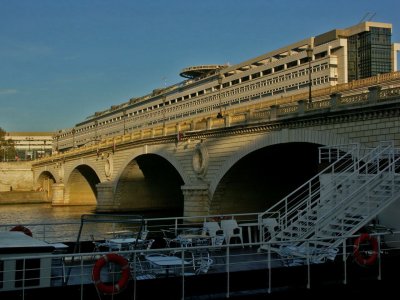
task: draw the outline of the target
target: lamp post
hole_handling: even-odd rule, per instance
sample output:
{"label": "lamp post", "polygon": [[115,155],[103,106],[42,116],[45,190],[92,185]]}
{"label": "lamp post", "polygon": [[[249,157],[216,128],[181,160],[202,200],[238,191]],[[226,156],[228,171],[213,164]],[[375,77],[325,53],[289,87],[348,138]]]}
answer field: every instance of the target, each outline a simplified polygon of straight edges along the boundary
{"label": "lamp post", "polygon": [[98,132],[97,134],[98,126],[98,122],[96,119],[94,123],[95,125],[95,134],[94,141],[97,142],[97,138],[99,138],[97,136]]}
{"label": "lamp post", "polygon": [[76,131],[74,127],[72,130],[72,137],[73,141],[72,144],[72,148],[75,148],[75,135]]}
{"label": "lamp post", "polygon": [[59,149],[59,136],[57,133],[56,140],[56,153],[58,153]]}
{"label": "lamp post", "polygon": [[126,132],[126,121],[127,113],[125,109],[123,112],[123,133],[125,136]]}
{"label": "lamp post", "polygon": [[306,50],[308,60],[309,64],[308,68],[309,78],[309,95],[308,102],[311,103],[312,101],[312,81],[311,70],[312,72],[311,64],[313,53],[313,48],[309,45]]}

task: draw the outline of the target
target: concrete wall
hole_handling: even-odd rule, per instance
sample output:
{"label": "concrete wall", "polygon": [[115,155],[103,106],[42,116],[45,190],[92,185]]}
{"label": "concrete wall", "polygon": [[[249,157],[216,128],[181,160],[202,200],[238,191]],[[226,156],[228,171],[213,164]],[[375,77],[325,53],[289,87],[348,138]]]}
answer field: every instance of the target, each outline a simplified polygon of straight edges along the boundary
{"label": "concrete wall", "polygon": [[31,162],[0,162],[0,192],[11,191],[33,191],[33,177],[32,166]]}
{"label": "concrete wall", "polygon": [[40,203],[51,202],[47,196],[47,193],[44,191],[13,191],[11,192],[0,192],[0,204],[27,204]]}
{"label": "concrete wall", "polygon": [[46,191],[35,191],[33,185],[33,175],[31,162],[0,162],[0,204],[13,204],[36,203],[50,202],[49,198]]}

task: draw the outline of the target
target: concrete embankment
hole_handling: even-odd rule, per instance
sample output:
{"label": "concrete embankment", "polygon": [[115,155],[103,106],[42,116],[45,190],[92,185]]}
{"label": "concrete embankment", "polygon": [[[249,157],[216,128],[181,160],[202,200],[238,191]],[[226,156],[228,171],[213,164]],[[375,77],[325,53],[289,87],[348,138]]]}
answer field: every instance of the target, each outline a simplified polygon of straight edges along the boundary
{"label": "concrete embankment", "polygon": [[3,204],[24,204],[45,203],[50,202],[45,191],[12,191],[8,192],[0,192],[0,205]]}
{"label": "concrete embankment", "polygon": [[48,198],[47,192],[43,191],[35,190],[33,183],[33,174],[30,160],[29,162],[0,162],[0,204],[6,204],[43,203],[50,202]]}

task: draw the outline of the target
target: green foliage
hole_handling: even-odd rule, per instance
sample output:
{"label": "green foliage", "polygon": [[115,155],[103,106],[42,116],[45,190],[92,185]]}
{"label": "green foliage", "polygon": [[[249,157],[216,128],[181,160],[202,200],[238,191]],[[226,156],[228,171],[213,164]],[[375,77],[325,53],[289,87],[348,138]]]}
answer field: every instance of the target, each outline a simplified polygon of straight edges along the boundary
{"label": "green foliage", "polygon": [[14,141],[10,140],[5,140],[5,137],[6,133],[0,126],[0,161],[13,161],[15,160],[16,152],[15,148]]}
{"label": "green foliage", "polygon": [[6,133],[0,126],[0,141],[3,141]]}

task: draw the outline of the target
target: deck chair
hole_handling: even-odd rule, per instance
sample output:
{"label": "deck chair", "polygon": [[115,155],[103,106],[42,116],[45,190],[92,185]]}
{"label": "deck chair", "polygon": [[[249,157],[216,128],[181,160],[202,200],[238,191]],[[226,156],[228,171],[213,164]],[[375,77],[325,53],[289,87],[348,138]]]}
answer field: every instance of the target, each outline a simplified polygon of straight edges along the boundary
{"label": "deck chair", "polygon": [[[129,250],[147,250],[151,249],[152,246],[155,241],[155,239],[147,239],[135,244],[133,244],[129,245]],[[143,254],[143,253],[144,252],[140,253]]]}
{"label": "deck chair", "polygon": [[152,271],[150,267],[149,262],[145,261],[142,260],[140,256],[136,256],[136,260],[131,261],[129,265],[130,265],[130,269],[132,277],[136,280],[154,279],[156,278],[156,274]]}
{"label": "deck chair", "polygon": [[139,238],[144,241],[145,239],[146,241],[149,231],[147,230],[143,230],[142,232],[141,230],[140,236]]}
{"label": "deck chair", "polygon": [[240,239],[240,243],[241,243],[243,248],[243,243],[242,228],[238,226],[237,221],[234,219],[228,219],[226,220],[221,220],[221,228],[226,236],[226,244],[230,244],[232,238],[236,238]]}
{"label": "deck chair", "polygon": [[221,263],[225,263],[225,255],[223,250],[226,249],[221,247],[225,241],[226,238],[224,234],[223,233],[221,234],[217,234],[215,237],[213,246],[215,247],[210,248],[210,253],[215,263],[216,263],[219,261],[221,261]]}
{"label": "deck chair", "polygon": [[93,249],[93,254],[91,257],[92,260],[96,260],[101,256],[100,254],[96,254],[96,252],[101,252],[112,251],[112,250],[109,243],[107,242],[103,242],[95,240],[95,238],[93,234],[91,234],[90,237],[94,248]]}
{"label": "deck chair", "polygon": [[199,263],[199,265],[197,269],[195,270],[195,274],[198,275],[203,273],[203,274],[207,273],[213,263],[213,260],[210,258],[202,258]]}
{"label": "deck chair", "polygon": [[193,262],[193,271],[186,271],[180,274],[180,275],[185,276],[191,276],[195,275],[206,274],[209,270],[211,266],[214,262],[212,258],[208,257],[205,257],[201,258],[196,258]]}
{"label": "deck chair", "polygon": [[214,245],[215,245],[215,237],[219,234],[223,234],[223,231],[220,226],[218,222],[214,221],[207,221],[209,222],[204,222],[203,227],[203,233],[208,234],[211,238],[211,244]]}
{"label": "deck chair", "polygon": [[164,229],[161,229],[161,231],[163,235],[163,239],[165,242],[165,247],[170,248],[171,246],[174,247],[176,242],[175,235],[173,231]]}
{"label": "deck chair", "polygon": [[93,251],[94,252],[99,252],[108,251],[110,249],[109,245],[110,247],[109,243],[105,242],[96,241],[93,234],[90,235],[90,236],[93,246],[94,246]]}
{"label": "deck chair", "polygon": [[[193,258],[193,260],[195,260],[199,258],[205,258],[203,257],[210,258],[210,255],[208,247],[207,246],[209,246],[210,242],[209,238],[194,238],[193,237],[191,246],[195,248],[191,251]],[[197,247],[202,247],[200,248],[196,248]],[[207,247],[207,248],[203,248],[206,247]]]}
{"label": "deck chair", "polygon": [[265,241],[266,241],[272,238],[276,235],[276,231],[279,226],[279,225],[276,219],[274,218],[266,218],[262,220],[263,230],[263,237]]}

